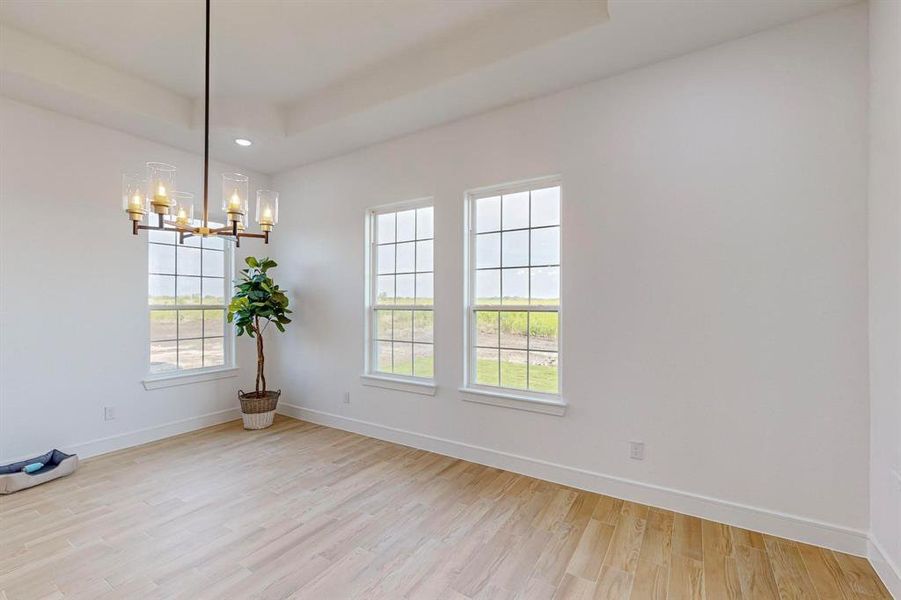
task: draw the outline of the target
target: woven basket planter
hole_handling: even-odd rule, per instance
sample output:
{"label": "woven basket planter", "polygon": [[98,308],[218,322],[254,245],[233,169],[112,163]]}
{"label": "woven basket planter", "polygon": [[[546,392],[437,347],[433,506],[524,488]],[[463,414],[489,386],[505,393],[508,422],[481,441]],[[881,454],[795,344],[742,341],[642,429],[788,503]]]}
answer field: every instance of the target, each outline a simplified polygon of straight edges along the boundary
{"label": "woven basket planter", "polygon": [[281,391],[268,391],[258,397],[255,392],[245,393],[239,389],[239,399],[241,407],[244,429],[253,430],[263,429],[272,425]]}

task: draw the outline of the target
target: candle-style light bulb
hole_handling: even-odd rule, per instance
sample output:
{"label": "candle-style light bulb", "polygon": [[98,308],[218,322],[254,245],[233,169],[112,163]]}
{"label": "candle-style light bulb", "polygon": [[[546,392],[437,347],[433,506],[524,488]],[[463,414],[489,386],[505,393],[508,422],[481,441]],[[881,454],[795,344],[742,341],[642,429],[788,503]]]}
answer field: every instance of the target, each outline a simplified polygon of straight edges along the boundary
{"label": "candle-style light bulb", "polygon": [[229,212],[239,212],[241,209],[241,200],[237,188],[235,188],[230,198]]}
{"label": "candle-style light bulb", "polygon": [[256,218],[262,231],[267,233],[273,230],[273,226],[276,224],[278,217],[278,193],[271,190],[257,190]]}
{"label": "candle-style light bulb", "polygon": [[143,198],[140,192],[136,191],[131,199],[131,208],[135,210],[143,210]]}
{"label": "candle-style light bulb", "polygon": [[159,183],[157,187],[156,192],[153,199],[153,204],[165,207],[166,206],[171,206],[166,187],[163,183]]}
{"label": "candle-style light bulb", "polygon": [[172,196],[176,187],[175,179],[176,167],[163,163],[148,162],[147,165],[147,182],[146,195],[149,196],[151,207],[155,214],[166,215],[171,215],[175,204],[172,200]]}
{"label": "candle-style light bulb", "polygon": [[227,216],[229,224],[244,220],[248,210],[247,203],[247,184],[248,180],[247,176],[236,173],[224,173],[222,176],[222,207]]}

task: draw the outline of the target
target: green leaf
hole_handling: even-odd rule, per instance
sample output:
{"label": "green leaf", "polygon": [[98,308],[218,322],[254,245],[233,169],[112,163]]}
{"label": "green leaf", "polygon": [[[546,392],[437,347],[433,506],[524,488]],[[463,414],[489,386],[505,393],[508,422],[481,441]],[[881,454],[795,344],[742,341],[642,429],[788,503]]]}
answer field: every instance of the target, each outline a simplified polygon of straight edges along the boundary
{"label": "green leaf", "polygon": [[[241,270],[240,276],[233,284],[234,294],[228,306],[227,315],[228,322],[233,324],[238,336],[247,335],[251,338],[261,334],[262,329],[269,323],[273,323],[280,332],[285,332],[284,326],[293,321],[285,315],[293,311],[288,310],[289,298],[266,272],[270,269],[277,267],[277,262],[269,258],[246,257],[245,261],[248,267]],[[260,332],[255,327],[260,324]]]}

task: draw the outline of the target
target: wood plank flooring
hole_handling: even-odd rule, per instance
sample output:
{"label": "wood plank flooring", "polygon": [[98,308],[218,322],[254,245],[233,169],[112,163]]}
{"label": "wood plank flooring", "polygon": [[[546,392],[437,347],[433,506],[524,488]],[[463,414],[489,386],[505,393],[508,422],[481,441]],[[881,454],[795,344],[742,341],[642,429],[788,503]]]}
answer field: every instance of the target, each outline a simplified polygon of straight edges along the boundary
{"label": "wood plank flooring", "polygon": [[890,597],[864,559],[555,484],[279,416],[271,430],[247,432],[234,422],[89,460],[72,477],[0,499],[0,600],[82,598],[97,599],[303,598],[321,600],[353,598],[416,599],[728,599],[816,599],[865,600]]}

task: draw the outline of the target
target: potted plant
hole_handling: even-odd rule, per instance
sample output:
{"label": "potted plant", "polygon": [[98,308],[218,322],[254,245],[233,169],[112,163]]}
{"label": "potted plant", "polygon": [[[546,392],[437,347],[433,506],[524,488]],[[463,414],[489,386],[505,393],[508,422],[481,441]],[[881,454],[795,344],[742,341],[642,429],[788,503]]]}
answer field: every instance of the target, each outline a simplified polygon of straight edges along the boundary
{"label": "potted plant", "polygon": [[247,268],[241,270],[241,280],[235,284],[235,292],[229,307],[227,317],[228,323],[234,323],[238,337],[244,334],[256,338],[257,352],[257,367],[255,391],[246,393],[239,389],[239,397],[245,429],[264,429],[272,424],[281,390],[274,391],[268,390],[264,370],[265,361],[264,352],[263,333],[272,323],[281,332],[285,331],[284,326],[292,321],[286,316],[292,312],[287,308],[290,301],[268,274],[268,270],[277,266],[276,262],[268,258],[246,257]]}

